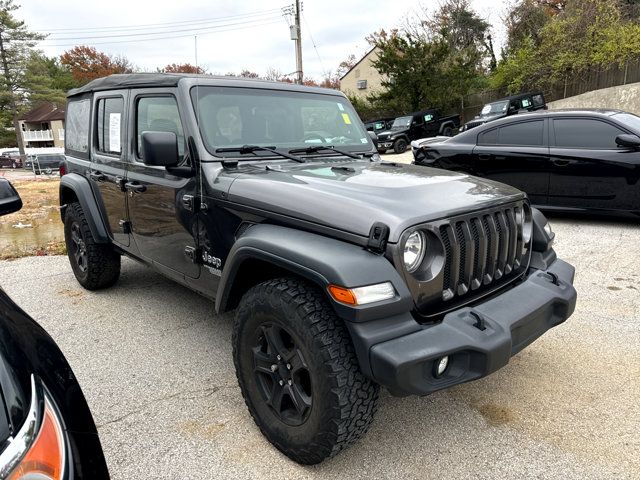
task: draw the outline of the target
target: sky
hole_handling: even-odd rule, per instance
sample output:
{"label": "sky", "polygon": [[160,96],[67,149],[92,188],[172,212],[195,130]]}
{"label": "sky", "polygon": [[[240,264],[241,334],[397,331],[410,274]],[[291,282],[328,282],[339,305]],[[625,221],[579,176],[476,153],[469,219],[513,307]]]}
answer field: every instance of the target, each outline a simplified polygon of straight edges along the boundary
{"label": "sky", "polygon": [[[32,30],[49,33],[49,37],[38,45],[48,56],[57,56],[78,44],[90,45],[109,54],[126,56],[140,71],[152,71],[171,63],[196,63],[196,42],[198,65],[210,73],[226,74],[247,69],[263,75],[271,67],[285,74],[296,71],[294,43],[290,38],[288,23],[281,11],[295,0],[190,0],[186,1],[146,0],[16,0],[21,7],[15,14]],[[422,5],[433,11],[439,3],[433,0],[360,0],[356,1],[334,0],[308,0],[303,3],[302,27],[304,77],[320,78],[329,71],[335,71],[341,61],[352,53],[359,57],[368,50],[366,35],[382,28],[389,30],[401,26],[407,17],[419,11]],[[471,0],[478,14],[494,26],[493,33],[497,53],[504,36],[501,20],[506,6],[501,0]]]}

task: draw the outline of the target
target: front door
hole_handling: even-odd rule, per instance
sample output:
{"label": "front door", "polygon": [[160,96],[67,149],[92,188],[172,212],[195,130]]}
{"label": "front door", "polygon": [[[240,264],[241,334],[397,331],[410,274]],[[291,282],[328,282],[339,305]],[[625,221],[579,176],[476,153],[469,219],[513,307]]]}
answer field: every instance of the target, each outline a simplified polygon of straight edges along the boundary
{"label": "front door", "polygon": [[126,196],[122,188],[126,172],[126,164],[123,152],[127,144],[126,131],[126,117],[125,106],[127,98],[127,91],[110,91],[94,95],[94,127],[92,135],[92,158],[89,176],[92,188],[104,214],[107,226],[115,243],[125,247],[129,246],[130,240],[127,228],[127,219]]}
{"label": "front door", "polygon": [[474,174],[504,183],[515,187],[527,193],[533,205],[546,205],[549,186],[549,149],[547,144],[544,120],[531,120],[509,124],[484,131],[478,135],[477,145],[474,149]]}
{"label": "front door", "polygon": [[174,132],[178,139],[179,155],[185,159],[185,139],[183,125],[176,100],[173,94],[168,92],[160,94],[157,89],[132,92],[130,102],[132,115],[131,130],[132,141],[130,151],[131,160],[127,178],[128,206],[133,237],[140,255],[169,276],[185,276],[198,279],[200,272],[200,267],[188,253],[195,254],[197,232],[196,217],[188,206],[188,196],[192,196],[195,205],[197,189],[196,177],[187,179],[171,174],[163,167],[145,165],[142,158],[140,139],[143,132],[148,131]]}
{"label": "front door", "polygon": [[628,133],[612,123],[590,118],[557,118],[552,120],[555,141],[550,150],[552,167],[549,197],[550,205],[562,207],[622,210],[638,210],[637,175],[634,167],[640,160],[640,152],[618,147],[615,140],[618,135]]}

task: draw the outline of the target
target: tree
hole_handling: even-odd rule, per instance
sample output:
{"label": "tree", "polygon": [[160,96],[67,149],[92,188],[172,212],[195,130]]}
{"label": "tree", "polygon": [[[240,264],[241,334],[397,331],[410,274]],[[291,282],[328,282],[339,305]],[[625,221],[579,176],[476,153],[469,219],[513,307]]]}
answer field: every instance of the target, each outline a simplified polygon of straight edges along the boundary
{"label": "tree", "polygon": [[28,95],[25,86],[25,75],[26,65],[30,58],[30,49],[35,46],[36,42],[44,38],[41,34],[29,31],[24,22],[16,19],[13,13],[19,8],[12,0],[0,0],[0,105],[4,122],[0,128],[6,128],[6,123],[9,119],[15,131],[16,142],[21,155],[25,154],[24,145],[20,131],[18,120],[19,109],[25,102]]}
{"label": "tree", "polygon": [[49,101],[62,105],[66,102],[66,92],[71,89],[79,86],[75,81],[69,71],[61,65],[57,58],[48,58],[42,52],[36,51],[32,51],[26,66],[25,75],[25,85],[29,93],[28,101],[31,105],[40,101]]}
{"label": "tree", "polygon": [[177,73],[200,74],[204,74],[205,72],[201,67],[197,67],[189,63],[179,64],[173,63],[165,66],[160,72],[165,73]]}
{"label": "tree", "polygon": [[134,68],[127,58],[123,56],[112,56],[88,46],[76,46],[62,54],[60,58],[61,63],[68,68],[76,82],[83,85],[95,79],[113,74],[132,73]]}

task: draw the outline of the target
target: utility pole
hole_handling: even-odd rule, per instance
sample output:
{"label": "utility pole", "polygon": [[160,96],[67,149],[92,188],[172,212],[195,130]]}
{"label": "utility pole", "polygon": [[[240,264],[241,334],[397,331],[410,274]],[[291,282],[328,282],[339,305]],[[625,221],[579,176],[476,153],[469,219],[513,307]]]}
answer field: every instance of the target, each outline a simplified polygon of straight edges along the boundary
{"label": "utility pole", "polygon": [[297,84],[303,84],[303,78],[302,55],[302,47],[301,26],[300,17],[301,9],[300,0],[295,0],[295,32],[296,52],[296,56]]}

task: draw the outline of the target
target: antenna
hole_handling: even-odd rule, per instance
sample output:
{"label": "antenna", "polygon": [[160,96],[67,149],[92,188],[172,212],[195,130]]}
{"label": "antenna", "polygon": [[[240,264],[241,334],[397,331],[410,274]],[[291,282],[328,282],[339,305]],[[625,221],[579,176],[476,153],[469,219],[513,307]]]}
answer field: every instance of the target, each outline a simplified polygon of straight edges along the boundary
{"label": "antenna", "polygon": [[[196,77],[196,100],[194,103],[195,112],[196,116],[196,123],[197,131],[200,131],[199,104],[200,100],[199,91],[199,79],[200,69],[198,63],[198,54],[197,35],[194,35],[194,53],[195,57]],[[204,191],[203,178],[204,174],[202,166],[202,161],[199,161],[199,185],[200,189],[199,198],[196,199],[196,202],[200,202],[200,206],[204,205],[203,204],[202,200],[204,196]],[[195,140],[192,142],[194,150],[196,147]]]}

